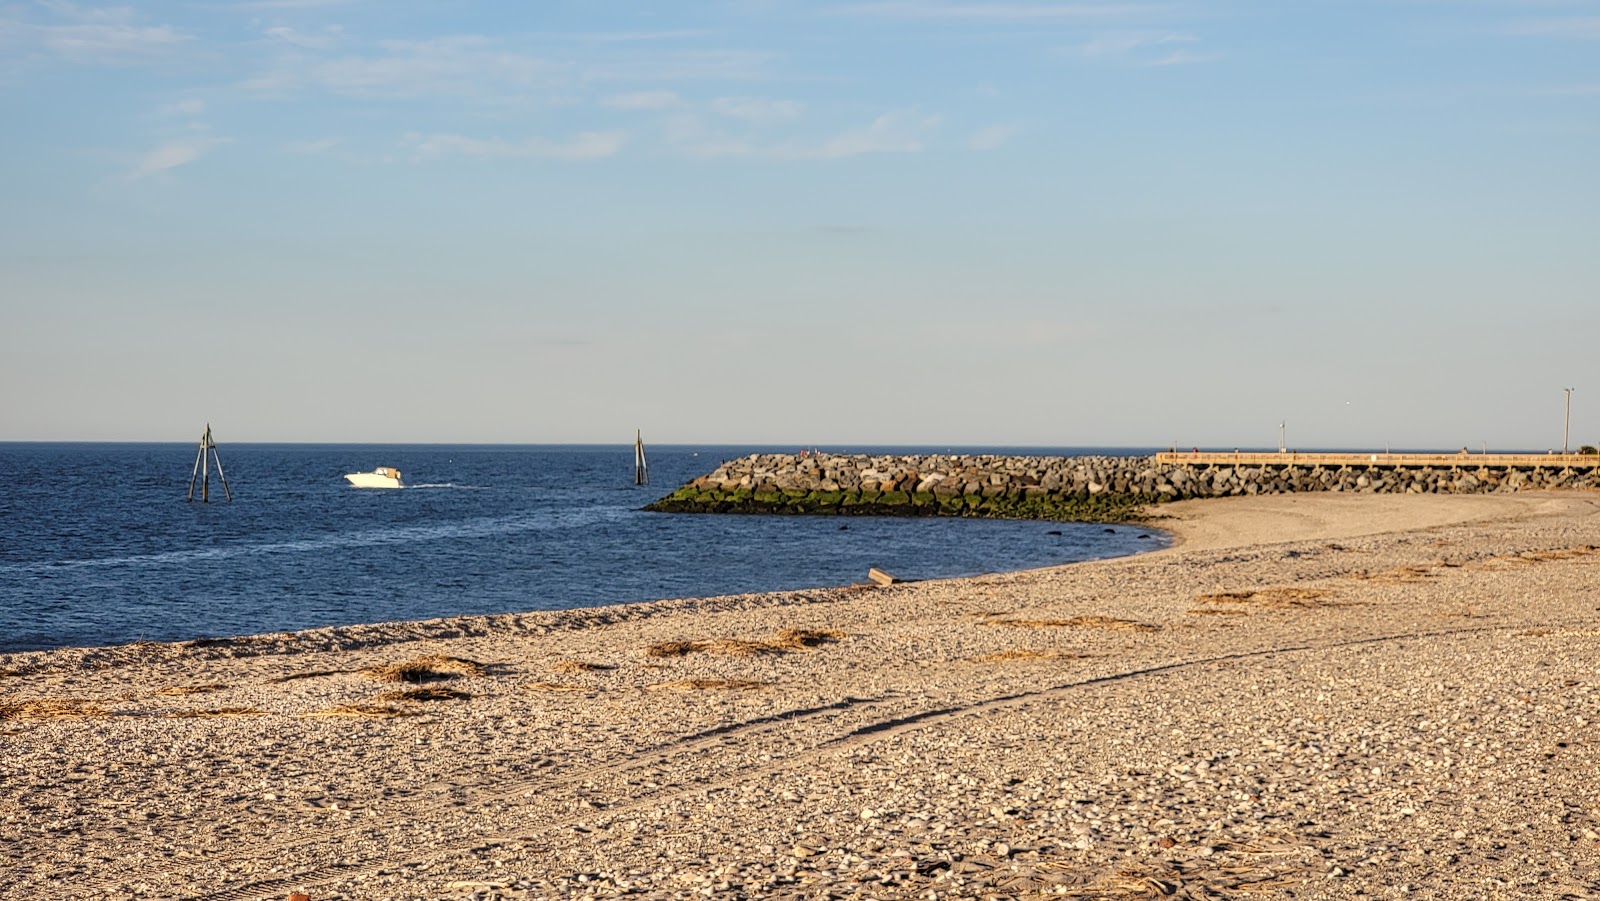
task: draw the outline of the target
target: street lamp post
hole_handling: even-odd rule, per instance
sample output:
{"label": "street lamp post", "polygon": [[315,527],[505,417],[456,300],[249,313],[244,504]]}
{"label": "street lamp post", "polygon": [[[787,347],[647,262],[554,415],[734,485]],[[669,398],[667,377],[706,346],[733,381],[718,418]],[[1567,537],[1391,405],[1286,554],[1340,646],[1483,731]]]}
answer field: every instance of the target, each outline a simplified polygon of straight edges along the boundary
{"label": "street lamp post", "polygon": [[1563,437],[1563,454],[1565,455],[1568,451],[1568,441],[1570,421],[1570,405],[1573,388],[1568,387],[1563,389],[1565,393],[1565,407]]}

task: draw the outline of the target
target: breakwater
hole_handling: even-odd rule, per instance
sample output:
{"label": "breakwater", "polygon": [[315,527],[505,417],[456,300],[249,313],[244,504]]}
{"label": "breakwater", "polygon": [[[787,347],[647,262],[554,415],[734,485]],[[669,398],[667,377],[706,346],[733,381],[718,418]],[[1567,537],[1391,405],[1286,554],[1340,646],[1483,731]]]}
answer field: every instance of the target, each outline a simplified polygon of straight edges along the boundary
{"label": "breakwater", "polygon": [[645,509],[667,512],[769,513],[864,515],[935,515],[1118,522],[1140,519],[1148,504],[1181,499],[1316,491],[1374,493],[1478,493],[1562,488],[1600,489],[1600,465],[1490,466],[1465,457],[1453,465],[1402,466],[1374,461],[1365,464],[1261,463],[1238,465],[1160,461],[1155,457],[885,456],[811,454],[807,455],[754,455],[726,462],[707,475],[696,478]]}

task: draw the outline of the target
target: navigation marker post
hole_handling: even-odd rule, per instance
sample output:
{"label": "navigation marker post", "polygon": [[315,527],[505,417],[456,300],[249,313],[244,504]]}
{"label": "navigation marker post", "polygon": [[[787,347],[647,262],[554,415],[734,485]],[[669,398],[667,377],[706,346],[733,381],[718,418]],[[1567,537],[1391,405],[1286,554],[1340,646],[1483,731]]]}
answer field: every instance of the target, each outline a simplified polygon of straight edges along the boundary
{"label": "navigation marker post", "polygon": [[[193,502],[195,481],[198,476],[201,483],[201,501],[209,503],[209,474],[210,462],[214,461],[227,499],[231,504],[231,491],[228,486],[212,435],[211,428],[208,422],[200,442],[197,457],[191,477],[187,501]],[[211,461],[206,460],[208,448],[211,454]]]}
{"label": "navigation marker post", "polygon": [[1565,392],[1565,405],[1562,454],[1568,453],[1568,445],[1570,421],[1570,404],[1573,388],[1569,387],[1561,389]]}
{"label": "navigation marker post", "polygon": [[642,486],[649,484],[648,471],[641,431],[636,430],[635,457],[635,484]]}

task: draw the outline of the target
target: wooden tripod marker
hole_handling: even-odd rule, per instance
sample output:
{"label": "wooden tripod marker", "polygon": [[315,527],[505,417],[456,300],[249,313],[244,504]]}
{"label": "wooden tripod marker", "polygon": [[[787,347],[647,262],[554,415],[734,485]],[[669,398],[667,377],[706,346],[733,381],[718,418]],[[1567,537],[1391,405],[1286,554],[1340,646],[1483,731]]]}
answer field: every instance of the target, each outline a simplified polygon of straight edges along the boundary
{"label": "wooden tripod marker", "polygon": [[[209,503],[209,474],[210,462],[214,461],[227,499],[231,504],[231,491],[228,486],[212,435],[210,427],[208,423],[200,441],[197,457],[192,475],[187,498],[189,502],[193,502],[195,481],[198,476],[201,483],[201,501]],[[207,449],[210,449],[212,461],[207,460]]]}

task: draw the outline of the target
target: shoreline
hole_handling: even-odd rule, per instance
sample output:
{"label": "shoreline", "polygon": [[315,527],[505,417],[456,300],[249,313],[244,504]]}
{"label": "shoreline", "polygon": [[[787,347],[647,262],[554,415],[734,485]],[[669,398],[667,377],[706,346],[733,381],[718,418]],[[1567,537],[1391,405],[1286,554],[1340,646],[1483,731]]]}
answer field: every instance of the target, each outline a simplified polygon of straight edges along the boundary
{"label": "shoreline", "polygon": [[[877,897],[1136,896],[1158,884],[1200,896],[1292,891],[1296,897],[1556,897],[1600,893],[1600,742],[1600,600],[1600,496],[1575,492],[1460,496],[1288,495],[1167,503],[1147,525],[1173,534],[1173,546],[1133,556],[961,579],[646,603],[517,616],[451,618],[449,629],[401,638],[413,622],[253,638],[258,655],[221,643],[62,649],[2,657],[0,819],[16,865],[0,871],[0,893],[45,898],[195,897],[280,898],[297,889],[315,898],[814,897],[821,891]],[[418,682],[383,681],[410,663]]]}
{"label": "shoreline", "polygon": [[[153,657],[195,656],[212,659],[319,650],[349,650],[423,640],[440,640],[487,634],[545,634],[557,630],[662,615],[724,601],[735,604],[765,604],[789,595],[865,588],[865,581],[847,584],[822,585],[738,594],[668,597],[590,606],[489,614],[457,614],[423,619],[378,621],[222,636],[164,640],[137,640],[101,645],[68,645],[48,648],[0,649],[0,673],[26,674],[37,670],[48,655],[70,657],[74,667],[147,661]],[[1133,523],[1105,523],[1120,528],[1136,527],[1161,545],[1145,550],[1042,567],[991,571],[972,576],[935,577],[909,580],[898,584],[935,582],[1021,572],[1160,553],[1179,540],[1172,532],[1143,520]],[[1089,526],[1101,523],[1071,522],[1067,525]],[[662,609],[634,610],[663,604]],[[1052,523],[1039,521],[1041,528]]]}

